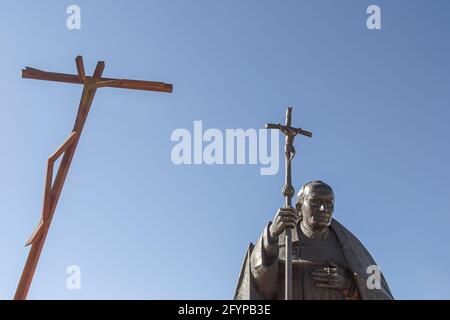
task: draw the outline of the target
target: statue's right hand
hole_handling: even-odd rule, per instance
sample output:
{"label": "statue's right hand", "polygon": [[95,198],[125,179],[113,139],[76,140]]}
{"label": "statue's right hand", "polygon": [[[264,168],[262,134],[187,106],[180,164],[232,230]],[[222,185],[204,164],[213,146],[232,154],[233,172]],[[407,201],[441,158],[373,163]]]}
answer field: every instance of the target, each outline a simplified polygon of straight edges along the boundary
{"label": "statue's right hand", "polygon": [[292,207],[283,207],[278,210],[273,222],[269,229],[271,237],[276,238],[287,228],[295,228],[298,216],[296,209]]}

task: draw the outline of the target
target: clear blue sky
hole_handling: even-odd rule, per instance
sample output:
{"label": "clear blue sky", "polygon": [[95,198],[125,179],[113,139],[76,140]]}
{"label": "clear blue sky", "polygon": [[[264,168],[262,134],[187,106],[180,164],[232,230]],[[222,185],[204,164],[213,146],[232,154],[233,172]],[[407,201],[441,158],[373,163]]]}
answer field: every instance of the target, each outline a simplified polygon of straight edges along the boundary
{"label": "clear blue sky", "polygon": [[[21,67],[28,66],[56,72],[75,73],[74,57],[83,54],[87,73],[91,74],[97,60],[106,60],[105,76],[173,82],[174,94],[100,88],[95,99],[62,194],[28,298],[35,299],[231,299],[248,242],[255,241],[283,201],[280,193],[284,175],[261,176],[257,165],[175,166],[171,161],[171,133],[178,128],[193,130],[193,120],[202,120],[204,128],[260,128],[267,122],[282,122],[286,106],[294,105],[294,123],[314,132],[313,139],[298,139],[292,175],[296,189],[311,179],[321,179],[333,186],[336,196],[335,217],[348,227],[368,248],[383,271],[396,299],[450,299],[450,256],[448,232],[450,224],[449,170],[450,60],[448,1],[237,1],[1,1],[0,22],[0,94],[2,98],[0,110],[0,298],[12,298],[29,250],[22,246],[40,220],[46,160],[71,132],[82,86],[24,79],[20,78]],[[382,30],[371,31],[366,28],[366,7],[372,3],[381,6]],[[66,289],[67,265],[80,265],[83,285],[80,291]],[[81,6],[81,30],[66,29],[66,9],[71,3]]]}

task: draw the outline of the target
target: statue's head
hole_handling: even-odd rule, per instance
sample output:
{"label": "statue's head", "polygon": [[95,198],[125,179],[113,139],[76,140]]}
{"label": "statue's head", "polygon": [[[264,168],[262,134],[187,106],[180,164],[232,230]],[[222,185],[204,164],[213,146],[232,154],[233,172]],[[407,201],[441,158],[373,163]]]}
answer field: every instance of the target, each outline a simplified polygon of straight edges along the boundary
{"label": "statue's head", "polygon": [[309,182],[302,187],[298,194],[296,206],[298,212],[306,227],[312,230],[322,230],[328,228],[331,223],[334,207],[334,194],[332,188],[324,182],[318,180]]}

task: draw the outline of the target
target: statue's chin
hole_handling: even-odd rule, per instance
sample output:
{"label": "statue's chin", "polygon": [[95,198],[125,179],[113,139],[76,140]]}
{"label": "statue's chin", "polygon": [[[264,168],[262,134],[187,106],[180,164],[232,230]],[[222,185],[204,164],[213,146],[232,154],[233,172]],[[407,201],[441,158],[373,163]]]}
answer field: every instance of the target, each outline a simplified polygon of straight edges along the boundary
{"label": "statue's chin", "polygon": [[328,227],[330,225],[326,224],[319,224],[315,225],[312,225],[312,230],[317,231],[325,231]]}
{"label": "statue's chin", "polygon": [[311,229],[315,231],[326,230],[329,226],[331,224],[327,221],[328,222],[320,221],[311,221],[309,225],[310,225]]}

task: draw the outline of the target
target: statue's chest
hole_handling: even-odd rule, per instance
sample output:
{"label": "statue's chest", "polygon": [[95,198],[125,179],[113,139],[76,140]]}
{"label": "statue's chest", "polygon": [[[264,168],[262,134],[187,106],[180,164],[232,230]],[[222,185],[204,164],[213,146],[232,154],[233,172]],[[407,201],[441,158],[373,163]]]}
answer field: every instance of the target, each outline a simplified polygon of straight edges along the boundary
{"label": "statue's chest", "polygon": [[301,243],[293,245],[293,260],[296,260],[305,264],[324,265],[329,265],[331,261],[339,265],[345,265],[346,261],[343,252],[342,247],[336,243],[319,243],[321,242],[313,244],[301,244]]}
{"label": "statue's chest", "polygon": [[[294,267],[299,264],[313,266],[329,266],[331,262],[345,267],[347,264],[342,247],[337,238],[334,234],[330,234],[330,236],[325,240],[310,239],[305,237],[306,236],[299,235],[298,239],[292,243],[292,262]],[[279,256],[281,260],[284,260],[285,254],[285,249],[284,244],[280,244],[280,248]]]}
{"label": "statue's chest", "polygon": [[[339,290],[317,287],[311,273],[319,268],[330,267],[335,264],[345,269],[348,265],[343,252],[342,246],[334,235],[330,235],[332,236],[325,240],[320,240],[304,238],[297,239],[292,244],[292,270],[293,296],[295,299],[318,300],[341,300],[345,299],[343,293]],[[284,244],[280,246],[279,258],[284,265],[285,259],[285,251]],[[284,268],[280,268],[280,281],[284,281]],[[283,298],[284,291],[282,287],[278,295]]]}

